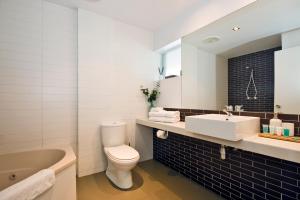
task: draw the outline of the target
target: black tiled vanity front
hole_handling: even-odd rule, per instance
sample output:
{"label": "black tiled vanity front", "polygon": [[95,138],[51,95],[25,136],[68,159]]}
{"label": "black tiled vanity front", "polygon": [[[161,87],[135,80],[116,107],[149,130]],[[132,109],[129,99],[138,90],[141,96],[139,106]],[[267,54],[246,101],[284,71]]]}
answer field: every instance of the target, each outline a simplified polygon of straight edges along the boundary
{"label": "black tiled vanity front", "polygon": [[227,147],[225,160],[220,159],[220,146],[221,145],[169,132],[169,136],[166,140],[160,139],[156,137],[156,128],[153,131],[153,149],[154,159],[168,166],[194,181],[227,199],[294,199],[292,200],[300,199],[300,164],[250,152],[241,150],[237,150]]}

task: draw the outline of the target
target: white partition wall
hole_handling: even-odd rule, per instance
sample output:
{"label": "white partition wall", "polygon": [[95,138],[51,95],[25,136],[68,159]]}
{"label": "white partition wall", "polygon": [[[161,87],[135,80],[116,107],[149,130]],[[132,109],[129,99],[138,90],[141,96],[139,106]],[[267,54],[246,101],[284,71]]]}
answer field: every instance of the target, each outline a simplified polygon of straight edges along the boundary
{"label": "white partition wall", "polygon": [[300,29],[297,29],[287,32],[281,34],[282,44],[282,49],[285,49],[297,46],[300,46]]}
{"label": "white partition wall", "polygon": [[161,107],[176,108],[181,108],[181,100],[182,96],[181,89],[181,76],[177,77],[175,77],[161,80],[160,83],[160,94],[158,99],[157,106]]}
{"label": "white partition wall", "polygon": [[209,109],[214,110],[221,109],[228,104],[228,60],[221,56],[199,49],[192,45],[184,42],[182,44],[182,89],[182,108],[205,109]]}
{"label": "white partition wall", "polygon": [[42,0],[28,0],[24,1],[16,0],[1,0],[0,3],[0,153],[36,148],[40,147],[72,145],[75,149],[76,145],[77,121],[77,44],[77,10],[53,4]]}
{"label": "white partition wall", "polygon": [[182,42],[182,47],[181,45],[182,51],[181,57],[182,65],[182,72],[181,85],[182,83],[181,90],[182,96],[181,98],[182,108],[200,108],[199,96],[198,71],[198,49],[194,46],[187,43]]}
{"label": "white partition wall", "polygon": [[300,46],[295,46],[297,47],[288,48],[275,52],[275,105],[280,105],[281,107],[280,112],[285,113],[300,113],[300,108],[299,104],[300,100],[300,79],[299,81],[300,75]]}
{"label": "white partition wall", "polygon": [[[135,147],[141,154],[141,158],[145,160],[152,157],[147,152],[152,151],[151,146],[140,145],[146,140],[151,143],[152,135],[150,129],[136,129],[135,119],[141,117],[146,117],[148,108],[144,97],[140,90],[140,86],[151,87],[154,81],[158,76],[157,68],[160,62],[158,54],[153,51],[153,34],[143,29],[133,26],[87,11],[79,9],[78,14],[78,96],[78,118],[79,122],[78,129],[78,146],[79,150],[78,171],[79,176],[82,176],[102,171],[106,169],[106,160],[101,143],[100,130],[100,126],[103,121],[112,120],[122,120],[127,122],[127,131],[130,144]],[[149,131],[149,133],[138,134],[138,130]]]}

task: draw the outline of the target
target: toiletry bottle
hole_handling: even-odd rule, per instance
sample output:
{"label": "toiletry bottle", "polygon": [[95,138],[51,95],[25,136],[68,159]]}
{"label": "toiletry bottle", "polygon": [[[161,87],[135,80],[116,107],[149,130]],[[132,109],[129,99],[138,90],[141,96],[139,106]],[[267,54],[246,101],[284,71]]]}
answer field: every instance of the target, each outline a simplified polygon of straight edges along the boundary
{"label": "toiletry bottle", "polygon": [[273,119],[270,120],[270,126],[277,127],[281,127],[282,125],[282,120],[278,119],[278,113],[276,112],[275,111]]}
{"label": "toiletry bottle", "polygon": [[288,129],[289,131],[289,136],[294,136],[294,123],[282,123],[283,130],[284,129]]}

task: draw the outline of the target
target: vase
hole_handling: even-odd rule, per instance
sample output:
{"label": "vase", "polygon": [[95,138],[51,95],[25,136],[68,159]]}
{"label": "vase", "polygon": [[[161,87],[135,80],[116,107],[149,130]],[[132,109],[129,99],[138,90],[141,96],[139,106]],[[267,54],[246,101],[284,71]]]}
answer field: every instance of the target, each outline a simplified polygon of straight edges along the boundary
{"label": "vase", "polygon": [[155,105],[154,101],[150,101],[152,102],[149,102],[149,110],[150,112],[151,108],[155,107]]}
{"label": "vase", "polygon": [[165,76],[162,74],[163,75],[159,75],[159,81],[163,80],[164,78],[165,80]]}

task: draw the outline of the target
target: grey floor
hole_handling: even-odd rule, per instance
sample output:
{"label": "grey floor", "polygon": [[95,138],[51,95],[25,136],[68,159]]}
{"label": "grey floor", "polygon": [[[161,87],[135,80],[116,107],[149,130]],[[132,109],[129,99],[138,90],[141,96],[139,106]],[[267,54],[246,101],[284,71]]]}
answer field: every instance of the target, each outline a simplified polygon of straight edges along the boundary
{"label": "grey floor", "polygon": [[137,164],[139,165],[133,170],[134,187],[129,190],[123,191],[115,187],[106,177],[104,172],[99,173],[77,179],[77,186],[78,200],[151,200],[217,200],[222,199],[217,195],[184,177],[184,176],[178,174],[169,168],[155,161],[151,160]]}

